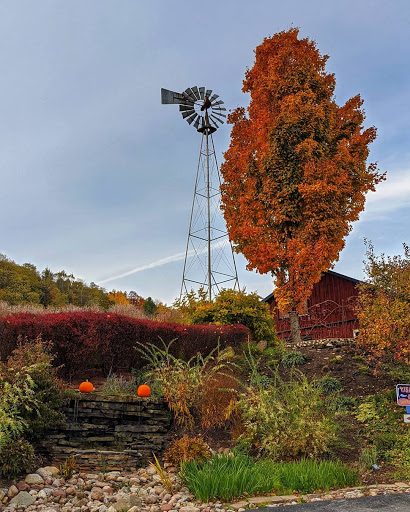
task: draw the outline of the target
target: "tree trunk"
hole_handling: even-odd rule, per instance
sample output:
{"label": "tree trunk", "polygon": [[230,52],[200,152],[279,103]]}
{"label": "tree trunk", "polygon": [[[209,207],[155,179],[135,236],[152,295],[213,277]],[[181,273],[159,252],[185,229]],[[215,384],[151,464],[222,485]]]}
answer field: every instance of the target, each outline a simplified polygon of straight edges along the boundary
{"label": "tree trunk", "polygon": [[296,310],[294,310],[289,312],[290,325],[291,331],[291,335],[292,343],[296,344],[297,343],[301,343],[300,328],[299,322],[299,318],[298,314]]}

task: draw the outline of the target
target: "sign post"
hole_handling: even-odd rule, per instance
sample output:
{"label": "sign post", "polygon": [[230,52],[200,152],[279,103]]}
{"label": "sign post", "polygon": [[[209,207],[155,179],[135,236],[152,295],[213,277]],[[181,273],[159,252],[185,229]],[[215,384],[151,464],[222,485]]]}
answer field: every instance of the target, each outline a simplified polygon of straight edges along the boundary
{"label": "sign post", "polygon": [[396,387],[397,405],[406,407],[406,414],[404,414],[404,423],[410,423],[410,384],[397,384]]}

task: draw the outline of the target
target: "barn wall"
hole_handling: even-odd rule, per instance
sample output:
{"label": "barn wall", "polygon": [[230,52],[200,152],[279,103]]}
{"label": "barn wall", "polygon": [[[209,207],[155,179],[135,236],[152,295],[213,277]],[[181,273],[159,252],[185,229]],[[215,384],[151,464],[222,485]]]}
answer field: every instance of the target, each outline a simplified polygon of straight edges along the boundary
{"label": "barn wall", "polygon": [[[314,287],[307,304],[307,314],[300,317],[301,336],[308,339],[337,338],[352,338],[354,330],[359,328],[357,317],[354,310],[358,294],[357,283],[343,276],[329,272],[324,274],[321,279]],[[290,338],[290,324],[288,316],[282,314],[277,310],[275,301],[273,297],[267,300],[270,305],[275,321],[278,335],[283,338]]]}

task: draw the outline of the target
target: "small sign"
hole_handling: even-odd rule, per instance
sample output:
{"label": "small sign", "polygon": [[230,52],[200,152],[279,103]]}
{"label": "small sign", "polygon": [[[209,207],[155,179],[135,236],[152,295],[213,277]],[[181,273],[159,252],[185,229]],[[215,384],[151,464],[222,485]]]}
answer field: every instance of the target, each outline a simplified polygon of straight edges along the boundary
{"label": "small sign", "polygon": [[397,384],[396,386],[397,404],[400,406],[410,406],[410,384]]}
{"label": "small sign", "polygon": [[404,423],[410,423],[410,416],[409,414],[405,414],[404,417]]}

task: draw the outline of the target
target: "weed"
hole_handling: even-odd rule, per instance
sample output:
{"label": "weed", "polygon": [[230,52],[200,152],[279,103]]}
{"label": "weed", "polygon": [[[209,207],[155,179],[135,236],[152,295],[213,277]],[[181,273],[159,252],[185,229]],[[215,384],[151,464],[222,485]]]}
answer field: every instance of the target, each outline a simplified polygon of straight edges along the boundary
{"label": "weed", "polygon": [[154,463],[150,461],[149,463],[151,467],[155,470],[159,477],[161,482],[166,490],[171,494],[175,493],[174,492],[174,487],[172,481],[170,477],[164,468],[162,467],[155,454],[153,452],[153,458],[154,456],[155,463]]}
{"label": "weed", "polygon": [[372,468],[376,463],[378,454],[376,446],[369,446],[361,449],[361,451],[359,459],[359,467],[361,467],[366,470],[368,470]]}
{"label": "weed", "polygon": [[339,364],[343,363],[343,360],[341,356],[337,356],[334,358],[330,359],[330,361],[328,362],[335,364]]}
{"label": "weed", "polygon": [[108,376],[101,389],[101,393],[107,395],[135,395],[137,391],[137,387],[136,382],[134,378],[128,379],[121,375],[118,376],[114,373],[110,372]]}
{"label": "weed", "polygon": [[71,456],[67,458],[64,462],[61,463],[59,467],[59,471],[62,477],[67,480],[71,478],[74,471],[76,467],[75,461],[75,457],[76,456],[72,455]]}

